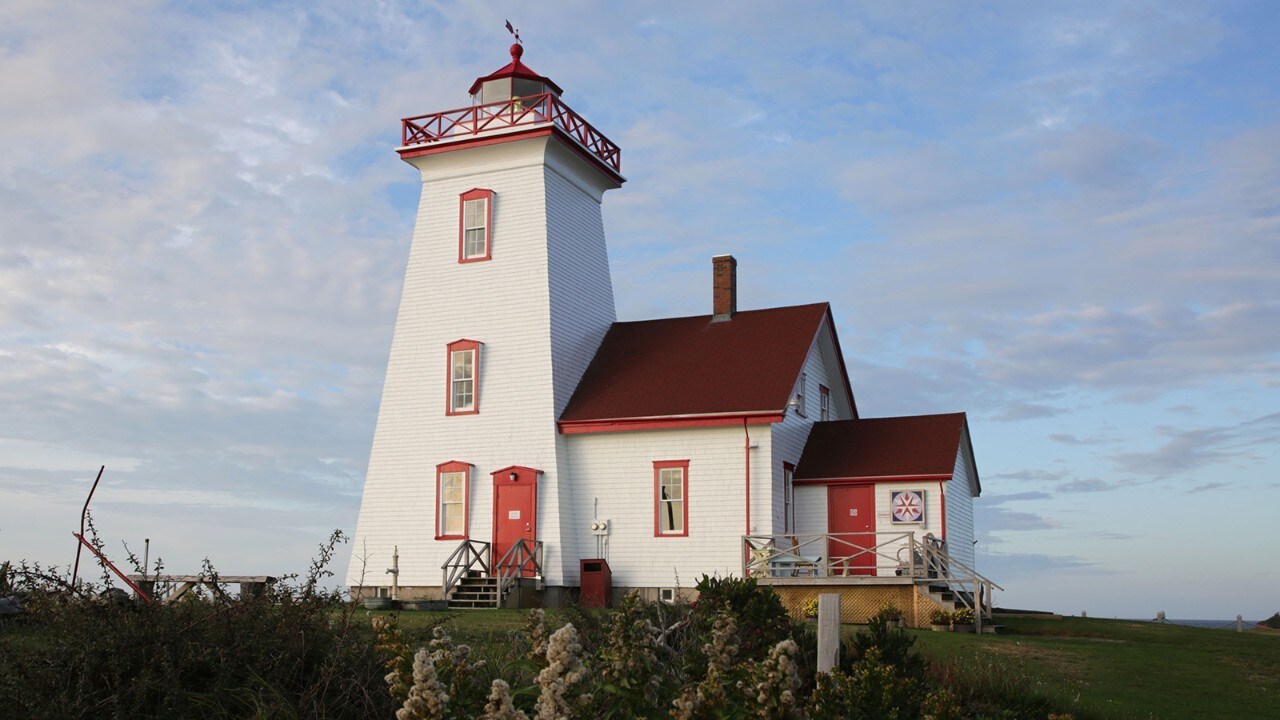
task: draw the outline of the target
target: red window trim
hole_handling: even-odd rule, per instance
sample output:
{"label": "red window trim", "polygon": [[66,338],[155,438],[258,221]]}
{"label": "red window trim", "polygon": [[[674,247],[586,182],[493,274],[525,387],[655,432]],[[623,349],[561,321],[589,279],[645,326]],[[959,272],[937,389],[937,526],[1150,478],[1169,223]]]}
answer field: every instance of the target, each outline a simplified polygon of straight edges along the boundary
{"label": "red window trim", "polygon": [[[465,263],[485,261],[492,259],[492,228],[494,191],[481,188],[476,188],[460,194],[459,203],[459,232],[458,263]],[[465,250],[465,205],[468,200],[482,199],[486,200],[485,209],[485,255],[476,257],[466,257]]]}
{"label": "red window trim", "polygon": [[[446,416],[478,414],[480,394],[479,394],[481,358],[480,348],[482,342],[466,339],[461,339],[447,344],[446,361]],[[452,357],[453,353],[467,350],[473,350],[473,401],[470,409],[460,410],[453,410],[452,371]]]}
{"label": "red window trim", "polygon": [[[689,533],[688,515],[689,499],[688,487],[689,483],[688,460],[653,461],[654,481],[654,537],[687,537]],[[682,531],[663,533],[660,528],[660,474],[662,469],[682,468]]]}
{"label": "red window trim", "polygon": [[819,421],[826,421],[831,419],[830,389],[824,385],[819,384]]}
{"label": "red window trim", "polygon": [[[794,521],[795,509],[794,491],[795,483],[794,475],[795,464],[783,461],[783,483],[784,501],[783,505],[784,513],[783,523],[785,533],[795,533]],[[787,487],[787,478],[789,472],[791,479],[790,488]],[[791,492],[790,497],[788,497],[788,492],[789,488]]]}
{"label": "red window trim", "polygon": [[[436,465],[435,523],[435,540],[456,540],[469,538],[470,495],[470,484],[472,465],[468,463],[457,461],[450,461]],[[441,535],[441,477],[443,473],[463,472],[464,476],[463,503],[464,528],[462,535]]]}

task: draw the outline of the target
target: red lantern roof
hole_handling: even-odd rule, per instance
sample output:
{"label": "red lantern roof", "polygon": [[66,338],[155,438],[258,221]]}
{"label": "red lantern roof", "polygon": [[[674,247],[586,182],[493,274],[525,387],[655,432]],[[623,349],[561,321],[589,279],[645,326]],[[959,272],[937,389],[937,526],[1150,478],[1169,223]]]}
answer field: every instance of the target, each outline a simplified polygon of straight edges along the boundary
{"label": "red lantern roof", "polygon": [[544,83],[558,95],[562,94],[562,89],[550,79],[537,73],[522,63],[521,59],[523,52],[523,46],[517,43],[511,46],[510,51],[512,62],[488,76],[477,78],[468,92],[474,95],[480,88],[483,83],[487,81],[504,78],[519,78],[537,81]]}

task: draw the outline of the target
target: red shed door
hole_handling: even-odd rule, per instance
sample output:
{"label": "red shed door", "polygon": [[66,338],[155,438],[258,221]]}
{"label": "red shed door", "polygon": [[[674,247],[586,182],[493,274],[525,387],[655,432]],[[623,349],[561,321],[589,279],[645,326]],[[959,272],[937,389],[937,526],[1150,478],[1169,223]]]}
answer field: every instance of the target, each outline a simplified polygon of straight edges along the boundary
{"label": "red shed door", "polygon": [[[522,538],[533,542],[536,538],[536,509],[537,487],[536,480],[538,471],[521,467],[512,467],[494,473],[495,516],[494,521],[494,540],[492,561],[495,565],[505,557],[507,552]],[[532,576],[536,574],[532,562],[526,562],[521,569],[521,575]]]}
{"label": "red shed door", "polygon": [[876,545],[875,534],[875,498],[873,485],[829,486],[828,492],[829,532],[836,536],[828,540],[828,556],[834,574],[875,575],[876,555],[871,549]]}

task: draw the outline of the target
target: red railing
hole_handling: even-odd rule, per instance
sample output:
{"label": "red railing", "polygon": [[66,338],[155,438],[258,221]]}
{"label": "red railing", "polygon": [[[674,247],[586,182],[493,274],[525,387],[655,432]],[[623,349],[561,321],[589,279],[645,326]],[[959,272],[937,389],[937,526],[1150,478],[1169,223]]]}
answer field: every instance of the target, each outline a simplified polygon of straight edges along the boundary
{"label": "red railing", "polygon": [[614,170],[620,172],[620,148],[588,123],[553,94],[547,93],[404,119],[402,123],[402,146],[408,146],[432,143],[482,133],[546,123],[553,123],[575,140],[585,149]]}

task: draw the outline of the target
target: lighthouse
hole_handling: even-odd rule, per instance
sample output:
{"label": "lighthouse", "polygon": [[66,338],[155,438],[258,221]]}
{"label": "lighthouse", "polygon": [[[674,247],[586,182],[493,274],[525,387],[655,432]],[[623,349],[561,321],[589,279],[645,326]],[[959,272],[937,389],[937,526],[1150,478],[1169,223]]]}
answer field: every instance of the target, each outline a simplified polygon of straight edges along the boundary
{"label": "lighthouse", "polygon": [[400,158],[420,172],[422,189],[347,577],[354,594],[367,596],[386,583],[382,571],[398,547],[398,587],[402,598],[437,598],[467,576],[495,576],[502,561],[508,577],[535,577],[551,589],[575,582],[580,552],[570,527],[592,519],[574,517],[564,436],[557,432],[557,421],[616,316],[600,205],[605,192],[622,184],[619,148],[564,102],[560,86],[525,65],[521,43],[510,47],[510,63],[471,84],[469,106],[403,119]]}

